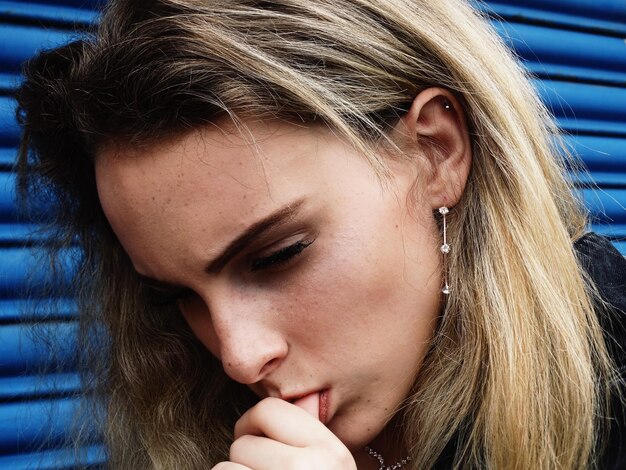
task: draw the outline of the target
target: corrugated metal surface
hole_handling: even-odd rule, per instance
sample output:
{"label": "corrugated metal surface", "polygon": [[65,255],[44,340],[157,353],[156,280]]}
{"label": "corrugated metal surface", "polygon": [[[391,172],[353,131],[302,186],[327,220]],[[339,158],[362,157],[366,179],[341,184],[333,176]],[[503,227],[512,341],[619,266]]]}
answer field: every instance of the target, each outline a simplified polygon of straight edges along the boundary
{"label": "corrugated metal surface", "polygon": [[[41,258],[41,250],[23,245],[35,227],[20,223],[14,201],[15,178],[11,171],[19,136],[19,130],[14,118],[15,105],[9,94],[19,81],[20,64],[38,50],[61,44],[78,35],[81,28],[95,20],[94,2],[74,0],[47,1],[0,1],[0,469],[69,469],[77,466],[95,468],[103,465],[105,461],[103,447],[98,445],[74,449],[66,444],[74,426],[78,422],[80,381],[75,369],[75,306],[72,299],[22,298],[26,289],[36,294],[44,284],[47,273]],[[71,254],[67,253],[66,265],[71,267]]]}
{"label": "corrugated metal surface", "polygon": [[[0,469],[53,468],[72,468],[80,464],[98,466],[103,462],[103,449],[99,446],[84,448],[77,454],[64,447],[77,404],[76,394],[80,388],[78,376],[73,370],[75,333],[75,306],[71,299],[38,299],[36,305],[20,297],[26,286],[42,285],[46,274],[39,260],[39,250],[22,246],[33,227],[19,223],[13,197],[15,181],[10,169],[19,137],[10,91],[19,80],[19,64],[38,49],[62,43],[77,34],[74,30],[94,20],[93,2],[78,0],[0,1]],[[498,31],[517,52],[535,78],[536,86],[557,117],[562,128],[568,133],[567,142],[574,151],[582,156],[598,187],[593,189],[589,176],[573,174],[594,217],[594,230],[612,238],[620,250],[626,254],[626,83],[626,2],[622,0],[504,0],[476,4],[491,15]],[[45,365],[54,372],[43,375],[32,374]],[[47,343],[36,340],[43,336],[56,339]],[[28,318],[21,316],[24,311],[30,312]]]}
{"label": "corrugated metal surface", "polygon": [[520,57],[535,79],[536,87],[553,112],[567,136],[566,140],[570,148],[581,156],[593,179],[586,174],[572,174],[573,179],[579,183],[585,202],[593,216],[593,230],[611,238],[621,252],[626,253],[626,2],[622,0],[495,0],[476,4],[491,16],[495,27]]}

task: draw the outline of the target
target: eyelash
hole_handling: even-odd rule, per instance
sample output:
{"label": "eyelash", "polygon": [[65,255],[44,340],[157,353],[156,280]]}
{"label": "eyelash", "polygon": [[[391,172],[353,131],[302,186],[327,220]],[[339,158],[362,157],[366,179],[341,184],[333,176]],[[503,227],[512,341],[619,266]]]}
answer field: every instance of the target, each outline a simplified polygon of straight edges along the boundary
{"label": "eyelash", "polygon": [[303,240],[281,249],[269,256],[260,258],[256,258],[252,260],[250,268],[251,272],[255,272],[271,268],[272,267],[285,264],[289,262],[294,258],[299,255],[315,241],[313,240]]}
{"label": "eyelash", "polygon": [[[251,260],[250,269],[251,272],[256,272],[268,269],[277,266],[283,265],[288,263],[298,256],[315,241],[313,240],[303,240],[281,249],[271,255],[266,257],[256,258]],[[155,289],[151,291],[150,300],[151,305],[163,307],[171,305],[193,294],[193,291],[189,289],[178,289],[174,291],[164,291]]]}

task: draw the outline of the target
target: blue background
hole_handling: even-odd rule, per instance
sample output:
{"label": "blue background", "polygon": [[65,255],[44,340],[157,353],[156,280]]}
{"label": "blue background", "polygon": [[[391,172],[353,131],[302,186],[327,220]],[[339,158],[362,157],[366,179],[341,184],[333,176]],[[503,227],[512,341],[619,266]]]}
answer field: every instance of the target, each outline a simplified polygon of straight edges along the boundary
{"label": "blue background", "polygon": [[[71,299],[38,299],[35,310],[20,294],[26,287],[35,288],[44,282],[47,272],[37,249],[23,244],[34,227],[19,221],[14,200],[14,176],[11,169],[19,139],[11,91],[19,81],[20,64],[39,49],[64,43],[96,18],[94,1],[72,0],[0,1],[0,469],[101,467],[106,458],[101,446],[84,447],[77,453],[65,446],[71,421],[78,402],[80,383],[74,370],[73,349],[75,338],[75,307]],[[572,150],[581,155],[597,186],[592,188],[588,175],[571,174],[593,216],[592,230],[611,238],[622,253],[626,254],[626,44],[626,2],[622,0],[521,0],[517,1],[492,1],[476,5],[489,13],[496,28],[533,74],[536,87],[556,117]],[[56,339],[53,344],[36,341],[43,336]],[[44,366],[53,371],[43,375],[33,373]],[[26,310],[31,312],[27,319],[20,314]]]}

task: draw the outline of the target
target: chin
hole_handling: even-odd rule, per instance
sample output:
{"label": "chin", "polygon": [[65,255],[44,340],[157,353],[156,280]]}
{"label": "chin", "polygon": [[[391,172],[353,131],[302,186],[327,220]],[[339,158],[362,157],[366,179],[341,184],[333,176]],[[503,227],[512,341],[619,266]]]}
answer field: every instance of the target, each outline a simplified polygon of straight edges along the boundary
{"label": "chin", "polygon": [[362,416],[358,419],[354,417],[342,415],[333,418],[327,425],[328,429],[335,434],[352,453],[362,449],[373,441],[380,433],[384,427],[384,423],[379,423],[369,420]]}

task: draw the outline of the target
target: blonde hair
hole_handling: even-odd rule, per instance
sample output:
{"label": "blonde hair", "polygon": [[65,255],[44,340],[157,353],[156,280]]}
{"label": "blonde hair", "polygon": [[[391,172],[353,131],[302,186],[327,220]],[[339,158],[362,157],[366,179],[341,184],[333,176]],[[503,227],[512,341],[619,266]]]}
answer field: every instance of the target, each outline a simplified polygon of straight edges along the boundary
{"label": "blonde hair", "polygon": [[[450,439],[457,443],[454,467],[513,469],[546,468],[587,468],[598,455],[614,370],[593,305],[595,291],[578,264],[571,244],[585,231],[586,213],[564,179],[564,169],[556,146],[558,131],[516,60],[480,14],[462,0],[160,0],[147,2],[129,0],[110,3],[94,36],[38,56],[26,68],[27,79],[18,92],[19,114],[24,131],[21,155],[23,186],[42,184],[57,196],[59,234],[67,245],[78,239],[83,255],[77,283],[83,324],[82,347],[92,352],[99,378],[94,394],[106,401],[108,416],[106,435],[112,468],[206,468],[227,457],[234,420],[255,399],[247,388],[228,379],[219,364],[194,337],[178,315],[156,314],[138,285],[135,272],[105,220],[95,191],[92,158],[100,146],[112,142],[140,145],[211,123],[227,115],[242,125],[246,116],[326,125],[360,150],[384,178],[385,164],[379,151],[381,143],[394,145],[388,131],[420,91],[433,85],[447,88],[463,103],[472,137],[473,164],[463,197],[448,217],[448,236],[453,247],[446,269],[452,292],[415,385],[402,410],[404,437],[415,469],[431,468]],[[102,333],[108,340],[108,355],[102,353]]]}

